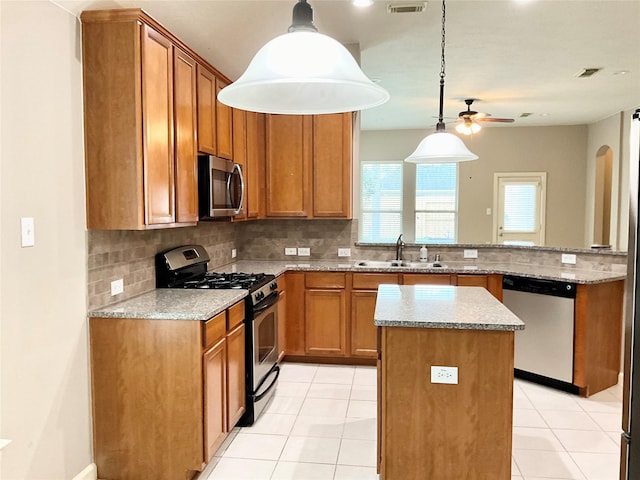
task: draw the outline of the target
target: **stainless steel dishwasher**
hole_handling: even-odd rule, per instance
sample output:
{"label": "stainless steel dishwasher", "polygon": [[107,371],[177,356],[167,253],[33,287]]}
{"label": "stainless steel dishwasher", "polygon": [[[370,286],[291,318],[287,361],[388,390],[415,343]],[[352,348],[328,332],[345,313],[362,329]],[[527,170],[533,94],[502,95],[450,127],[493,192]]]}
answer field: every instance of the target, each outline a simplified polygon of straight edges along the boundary
{"label": "stainless steel dishwasher", "polygon": [[529,278],[505,275],[503,279],[503,303],[525,323],[525,329],[515,332],[515,354],[514,363],[516,376],[570,391],[577,391],[576,387],[572,385],[573,379],[574,335],[574,306],[576,295],[576,283]]}

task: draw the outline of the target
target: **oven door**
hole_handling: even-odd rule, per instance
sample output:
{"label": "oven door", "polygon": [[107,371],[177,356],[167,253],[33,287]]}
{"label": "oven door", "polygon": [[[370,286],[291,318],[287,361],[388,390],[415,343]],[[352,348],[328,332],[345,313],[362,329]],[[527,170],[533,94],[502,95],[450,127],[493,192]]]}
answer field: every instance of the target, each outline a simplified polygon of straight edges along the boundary
{"label": "oven door", "polygon": [[278,299],[278,293],[274,292],[264,299],[264,301],[253,310],[254,317],[252,329],[253,333],[253,390],[255,393],[263,378],[267,376],[277,362],[278,356],[278,347],[277,343],[278,335],[277,305]]}

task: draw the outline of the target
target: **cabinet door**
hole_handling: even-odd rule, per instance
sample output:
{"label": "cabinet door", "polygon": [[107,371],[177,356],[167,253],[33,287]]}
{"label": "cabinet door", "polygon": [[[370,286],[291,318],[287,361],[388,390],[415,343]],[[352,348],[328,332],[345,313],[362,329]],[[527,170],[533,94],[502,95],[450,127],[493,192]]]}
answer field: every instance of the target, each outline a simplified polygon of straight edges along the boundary
{"label": "cabinet door", "polygon": [[301,272],[291,272],[286,274],[287,301],[286,304],[286,355],[303,355],[305,352],[305,274]]}
{"label": "cabinet door", "polygon": [[245,385],[245,324],[241,324],[226,336],[227,349],[227,419],[226,432],[230,432],[244,413],[246,408]]}
{"label": "cabinet door", "polygon": [[265,115],[260,113],[251,112],[247,112],[246,131],[246,171],[245,176],[247,204],[247,218],[264,218],[265,200],[265,163],[266,159],[265,142]]}
{"label": "cabinet door", "polygon": [[173,46],[169,40],[145,24],[142,30],[142,78],[143,136],[145,192],[145,223],[149,225],[175,222],[174,177],[173,107]]}
{"label": "cabinet door", "polygon": [[205,433],[204,454],[207,462],[211,459],[226,437],[227,424],[226,417],[227,410],[226,393],[226,339],[222,340],[204,353],[203,358],[205,405]]}
{"label": "cabinet door", "polygon": [[313,217],[351,218],[351,194],[352,184],[351,180],[352,146],[352,113],[320,115],[313,116]]}
{"label": "cabinet door", "polygon": [[286,279],[285,275],[280,275],[277,280],[279,293],[277,315],[278,313],[278,337],[279,359],[280,361],[285,354],[286,350],[286,339],[287,317],[287,308],[286,285]]}
{"label": "cabinet door", "polygon": [[451,276],[448,274],[403,274],[403,284],[406,285],[432,284],[435,285],[451,285]]}
{"label": "cabinet door", "polygon": [[216,80],[216,125],[217,147],[217,155],[220,157],[233,160],[232,112],[232,108],[222,103],[217,100],[217,93],[229,84],[218,78]]}
{"label": "cabinet door", "polygon": [[479,286],[488,289],[488,275],[464,275],[457,274],[457,286]]}
{"label": "cabinet door", "polygon": [[351,298],[351,333],[350,354],[354,356],[361,356],[375,358],[377,354],[377,328],[374,324],[374,316],[377,294],[375,291],[352,291]]}
{"label": "cabinet door", "polygon": [[197,71],[197,93],[198,115],[198,151],[205,153],[214,155],[217,153],[216,148],[217,143],[216,136],[216,79],[213,73],[203,66],[198,64]]}
{"label": "cabinet door", "polygon": [[312,120],[309,116],[293,115],[268,115],[266,128],[267,132],[266,177],[266,217],[307,217],[309,213],[310,193],[310,162],[312,146],[311,141],[311,124]]}
{"label": "cabinet door", "polygon": [[344,290],[324,290],[308,289],[305,293],[305,353],[315,355],[344,355],[346,351],[346,323],[345,319],[346,299]]}
{"label": "cabinet door", "polygon": [[194,60],[180,49],[174,47],[174,104],[175,126],[175,174],[176,222],[198,222],[197,172],[196,121],[196,65]]}

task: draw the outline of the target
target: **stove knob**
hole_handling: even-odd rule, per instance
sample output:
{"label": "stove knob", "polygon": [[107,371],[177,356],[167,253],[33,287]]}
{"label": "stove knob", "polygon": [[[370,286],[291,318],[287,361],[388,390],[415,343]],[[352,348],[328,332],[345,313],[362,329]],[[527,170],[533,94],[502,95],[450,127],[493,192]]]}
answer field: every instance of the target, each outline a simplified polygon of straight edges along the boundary
{"label": "stove knob", "polygon": [[278,286],[276,282],[272,282],[274,283],[271,283],[270,288],[271,291],[277,290]]}

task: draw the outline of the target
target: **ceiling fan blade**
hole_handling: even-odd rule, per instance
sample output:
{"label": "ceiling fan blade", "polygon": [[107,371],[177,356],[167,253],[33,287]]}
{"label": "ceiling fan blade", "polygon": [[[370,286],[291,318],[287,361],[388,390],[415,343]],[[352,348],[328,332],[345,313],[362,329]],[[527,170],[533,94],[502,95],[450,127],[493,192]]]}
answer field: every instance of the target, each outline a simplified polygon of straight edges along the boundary
{"label": "ceiling fan blade", "polygon": [[484,122],[509,123],[513,123],[515,120],[513,119],[503,118],[485,117],[483,118],[474,118],[475,121]]}

